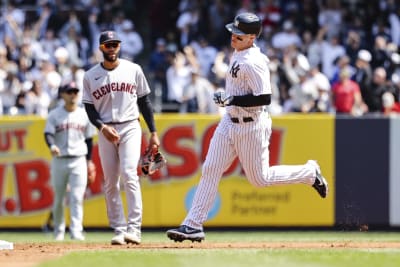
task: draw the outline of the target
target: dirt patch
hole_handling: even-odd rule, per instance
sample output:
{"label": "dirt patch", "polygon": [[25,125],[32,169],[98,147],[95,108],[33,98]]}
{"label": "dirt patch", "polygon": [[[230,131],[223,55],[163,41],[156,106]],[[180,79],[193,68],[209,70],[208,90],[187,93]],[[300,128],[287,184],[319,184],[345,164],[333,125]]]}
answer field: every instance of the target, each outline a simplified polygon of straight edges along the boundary
{"label": "dirt patch", "polygon": [[258,249],[281,248],[303,248],[307,249],[318,248],[400,248],[400,242],[280,242],[236,243],[211,243],[206,242],[198,243],[187,242],[177,243],[166,242],[164,243],[144,243],[140,245],[130,245],[114,246],[106,244],[90,243],[24,243],[14,244],[14,250],[0,250],[0,266],[5,267],[32,267],[41,262],[60,257],[70,252],[77,251],[115,250],[119,250],[124,249],[128,250],[135,249],[214,249],[218,248],[221,249],[227,248],[238,249],[249,248]]}

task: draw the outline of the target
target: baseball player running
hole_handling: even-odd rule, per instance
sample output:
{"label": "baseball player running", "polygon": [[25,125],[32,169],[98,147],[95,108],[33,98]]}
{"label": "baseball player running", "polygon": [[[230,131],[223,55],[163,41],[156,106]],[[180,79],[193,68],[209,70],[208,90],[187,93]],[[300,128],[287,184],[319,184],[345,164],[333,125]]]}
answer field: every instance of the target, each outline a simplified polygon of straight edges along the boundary
{"label": "baseball player running", "polygon": [[179,228],[167,230],[167,236],[174,241],[190,240],[199,242],[205,238],[205,234],[203,230],[203,225],[216,196],[219,182],[224,171],[230,166],[234,159],[238,157],[250,183],[258,187],[275,185],[300,183],[312,185],[323,199],[328,194],[328,184],[321,174],[320,168],[316,161],[310,159],[305,165],[293,165],[269,166],[269,140],[271,133],[271,119],[267,111],[267,106],[271,101],[271,90],[269,69],[267,65],[269,60],[254,43],[261,31],[261,20],[253,13],[241,13],[234,18],[234,22],[226,25],[227,30],[231,32],[231,45],[234,51],[230,61],[230,66],[226,78],[226,90],[214,92],[214,102],[220,106],[226,106],[226,113],[219,123],[211,140],[208,152],[202,170],[202,176],[195,194],[192,205],[186,217]]}
{"label": "baseball player running", "polygon": [[65,104],[54,109],[49,113],[44,130],[45,140],[53,156],[51,164],[51,180],[55,195],[52,211],[54,228],[54,234],[55,240],[60,241],[64,240],[65,229],[64,210],[64,198],[67,193],[67,185],[69,190],[68,194],[70,210],[70,223],[69,230],[71,239],[76,240],[84,240],[82,221],[83,221],[83,205],[84,195],[87,184],[87,164],[94,164],[91,162],[92,146],[92,138],[95,133],[95,128],[90,123],[87,115],[84,109],[78,106],[78,94],[79,90],[74,82],[60,87],[59,92]]}
{"label": "baseball player running", "polygon": [[[103,55],[104,60],[87,71],[84,76],[84,89],[82,101],[91,122],[98,128],[100,133],[98,141],[100,158],[104,175],[104,186],[108,220],[116,235],[111,240],[112,245],[121,245],[127,243],[139,244],[141,240],[142,206],[141,190],[137,170],[140,157],[142,131],[139,122],[139,108],[150,131],[149,147],[159,147],[160,142],[155,127],[152,105],[149,99],[150,89],[142,69],[138,64],[119,58],[120,46],[121,41],[115,31],[105,31],[100,34],[99,43],[99,48]],[[124,184],[128,212],[126,220],[120,194],[120,175]]]}

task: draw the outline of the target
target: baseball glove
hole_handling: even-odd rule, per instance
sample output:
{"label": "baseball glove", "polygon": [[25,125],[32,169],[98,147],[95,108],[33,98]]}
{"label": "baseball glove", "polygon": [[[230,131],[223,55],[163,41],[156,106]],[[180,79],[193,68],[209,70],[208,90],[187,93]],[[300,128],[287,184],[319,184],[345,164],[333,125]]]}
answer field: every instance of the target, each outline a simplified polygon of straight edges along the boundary
{"label": "baseball glove", "polygon": [[167,161],[166,160],[162,153],[159,151],[157,146],[152,147],[154,148],[147,148],[145,152],[142,156],[140,160],[140,165],[142,172],[146,175],[150,175],[154,174],[157,170],[165,166]]}
{"label": "baseball glove", "polygon": [[87,164],[87,183],[88,185],[93,183],[95,181],[96,175],[96,168],[95,164],[91,161],[88,161]]}

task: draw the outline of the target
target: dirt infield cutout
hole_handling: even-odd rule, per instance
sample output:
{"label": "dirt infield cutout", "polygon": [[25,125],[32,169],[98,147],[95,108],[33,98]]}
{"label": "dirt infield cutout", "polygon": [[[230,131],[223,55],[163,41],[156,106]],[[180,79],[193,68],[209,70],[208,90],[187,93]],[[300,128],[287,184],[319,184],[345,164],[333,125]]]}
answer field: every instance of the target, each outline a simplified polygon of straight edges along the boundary
{"label": "dirt infield cutout", "polygon": [[144,243],[140,245],[130,245],[114,246],[106,244],[94,243],[20,243],[14,244],[14,250],[0,250],[0,266],[5,267],[32,267],[41,262],[57,258],[75,251],[117,250],[126,249],[126,250],[139,249],[224,249],[228,248],[237,249],[271,249],[278,248],[282,249],[286,248],[291,249],[319,249],[324,248],[328,249],[352,248],[359,249],[374,248],[372,249],[400,248],[400,242],[258,242],[230,243],[219,242],[213,243],[208,241],[200,243],[185,242],[179,243],[170,242],[160,243]]}

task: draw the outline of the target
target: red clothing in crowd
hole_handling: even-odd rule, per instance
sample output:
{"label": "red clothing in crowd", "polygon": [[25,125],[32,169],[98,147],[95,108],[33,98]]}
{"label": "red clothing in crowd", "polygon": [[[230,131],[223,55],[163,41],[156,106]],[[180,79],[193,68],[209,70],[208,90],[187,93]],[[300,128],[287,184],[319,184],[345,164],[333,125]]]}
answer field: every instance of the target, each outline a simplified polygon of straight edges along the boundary
{"label": "red clothing in crowd", "polygon": [[332,88],[333,97],[334,105],[336,109],[337,112],[346,113],[351,113],[355,100],[355,94],[360,94],[360,88],[358,84],[352,80],[346,79],[346,80],[335,83]]}
{"label": "red clothing in crowd", "polygon": [[395,102],[392,107],[388,108],[385,109],[384,107],[383,112],[385,114],[396,113],[400,113],[400,104],[399,102]]}

